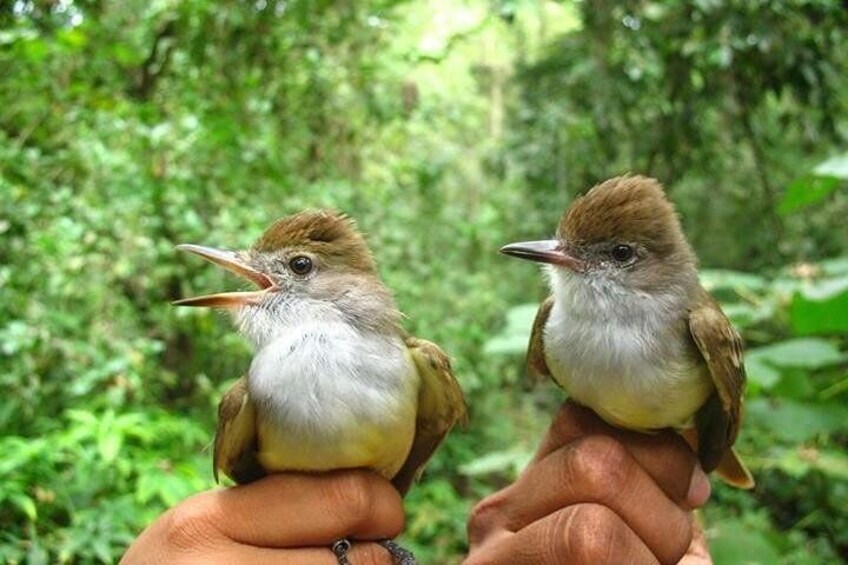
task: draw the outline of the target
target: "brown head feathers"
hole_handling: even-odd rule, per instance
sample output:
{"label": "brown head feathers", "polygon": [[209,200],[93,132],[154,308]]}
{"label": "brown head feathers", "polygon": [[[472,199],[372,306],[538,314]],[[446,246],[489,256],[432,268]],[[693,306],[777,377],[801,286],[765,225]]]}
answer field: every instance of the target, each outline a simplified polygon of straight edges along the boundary
{"label": "brown head feathers", "polygon": [[342,213],[330,210],[307,210],[277,220],[265,231],[251,249],[256,252],[267,253],[290,248],[313,253],[321,257],[329,263],[371,273],[376,271],[375,263],[366,242],[357,228],[353,219]]}
{"label": "brown head feathers", "polygon": [[624,175],[607,180],[595,186],[587,193],[575,201],[562,217],[557,233],[560,238],[576,245],[587,245],[610,241],[640,244],[661,256],[682,249],[689,249],[673,206],[667,199],[661,184],[656,179],[635,175]]}

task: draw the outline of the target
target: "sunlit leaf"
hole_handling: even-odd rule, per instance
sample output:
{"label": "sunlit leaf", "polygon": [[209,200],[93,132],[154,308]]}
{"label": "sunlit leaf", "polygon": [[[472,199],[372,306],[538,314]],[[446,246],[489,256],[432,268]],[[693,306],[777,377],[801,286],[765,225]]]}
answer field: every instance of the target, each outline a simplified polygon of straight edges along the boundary
{"label": "sunlit leaf", "polygon": [[768,390],[778,382],[781,376],[780,372],[771,365],[764,361],[763,356],[753,355],[750,352],[745,355],[745,366],[747,377],[750,383],[763,389]]}
{"label": "sunlit leaf", "polygon": [[783,196],[778,206],[778,210],[780,214],[785,215],[792,213],[806,206],[820,202],[824,199],[839,186],[839,179],[829,176],[817,176],[810,175],[798,179],[790,184]]}
{"label": "sunlit leaf", "polygon": [[113,411],[108,411],[103,414],[98,426],[97,440],[98,450],[103,460],[108,463],[114,461],[120,451],[123,441],[123,437],[122,430],[115,425],[115,416]]}
{"label": "sunlit leaf", "polygon": [[830,450],[822,450],[809,447],[795,447],[783,450],[775,465],[781,470],[797,478],[801,478],[812,470],[818,470],[837,479],[848,480],[848,455]]}
{"label": "sunlit leaf", "polygon": [[459,470],[463,474],[469,476],[478,476],[496,473],[504,473],[515,474],[526,466],[533,456],[532,452],[520,450],[512,450],[489,453],[467,463],[462,465]]}
{"label": "sunlit leaf", "polygon": [[61,43],[73,49],[80,49],[88,44],[88,38],[84,32],[79,28],[70,28],[61,31],[56,37]]}
{"label": "sunlit leaf", "polygon": [[765,302],[758,304],[752,304],[740,302],[734,303],[726,303],[722,304],[722,309],[736,328],[744,328],[770,319],[775,314],[775,305],[771,302]]}
{"label": "sunlit leaf", "polygon": [[821,163],[815,167],[814,171],[816,175],[834,177],[843,180],[848,180],[848,153],[846,153],[841,155],[835,156]]}
{"label": "sunlit leaf", "polygon": [[38,516],[37,508],[34,500],[30,497],[22,493],[11,493],[7,497],[11,504],[26,515],[30,521],[35,522]]}
{"label": "sunlit leaf", "polygon": [[741,521],[728,519],[709,526],[709,545],[711,557],[716,564],[770,565],[780,562],[781,553],[762,532]]}
{"label": "sunlit leaf", "polygon": [[818,264],[824,274],[828,276],[836,277],[844,275],[848,275],[848,257],[839,257],[835,258],[819,261]]}
{"label": "sunlit leaf", "polygon": [[699,274],[701,284],[709,291],[724,289],[736,291],[761,291],[766,285],[766,279],[759,275],[738,271],[715,269],[702,269]]}
{"label": "sunlit leaf", "polygon": [[758,361],[778,367],[791,367],[809,369],[815,369],[841,362],[845,357],[834,344],[827,340],[816,338],[796,338],[749,350],[747,354],[749,359],[754,358]]}
{"label": "sunlit leaf", "polygon": [[848,407],[837,403],[819,404],[786,400],[771,400],[759,398],[752,400],[746,404],[746,424],[763,429],[788,442],[799,443],[812,438],[821,433],[830,433],[840,430],[848,430]]}
{"label": "sunlit leaf", "polygon": [[526,352],[528,341],[539,304],[525,304],[511,308],[507,313],[506,325],[502,331],[488,340],[484,347],[484,352],[491,354],[518,354]]}
{"label": "sunlit leaf", "polygon": [[848,332],[848,276],[837,279],[831,279],[820,281],[804,288],[793,296],[790,311],[792,325],[795,332],[800,335],[839,333]]}
{"label": "sunlit leaf", "polygon": [[516,335],[502,336],[496,336],[487,341],[484,347],[484,352],[488,354],[519,354],[525,352],[527,348],[529,333],[528,336]]}

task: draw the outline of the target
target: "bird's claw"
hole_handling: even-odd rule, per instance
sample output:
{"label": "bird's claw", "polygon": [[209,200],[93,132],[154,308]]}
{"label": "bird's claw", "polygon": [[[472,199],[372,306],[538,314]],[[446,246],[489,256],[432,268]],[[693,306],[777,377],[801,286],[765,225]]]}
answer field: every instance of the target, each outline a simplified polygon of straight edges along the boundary
{"label": "bird's claw", "polygon": [[391,554],[394,565],[419,565],[413,553],[390,539],[383,539],[376,542],[386,549]]}
{"label": "bird's claw", "polygon": [[[389,552],[392,557],[394,565],[419,565],[413,553],[390,539],[383,539],[376,542]],[[331,545],[331,549],[337,560],[338,565],[352,565],[349,560],[347,554],[351,547],[351,543],[347,538],[343,538],[336,541]]]}

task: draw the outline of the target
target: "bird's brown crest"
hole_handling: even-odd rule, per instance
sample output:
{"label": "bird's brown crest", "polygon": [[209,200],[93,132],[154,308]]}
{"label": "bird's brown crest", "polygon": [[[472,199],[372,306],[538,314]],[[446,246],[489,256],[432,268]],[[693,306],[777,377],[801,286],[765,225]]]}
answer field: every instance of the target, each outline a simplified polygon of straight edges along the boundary
{"label": "bird's brown crest", "polygon": [[661,184],[656,179],[635,175],[625,175],[610,179],[593,187],[589,192],[576,200],[563,216],[557,234],[565,240],[578,244],[589,244],[613,240],[640,243],[661,254],[675,250],[681,243],[687,247],[674,207],[667,199]]}
{"label": "bird's brown crest", "polygon": [[283,248],[296,247],[325,257],[327,260],[359,270],[371,272],[376,270],[373,258],[363,237],[356,227],[354,220],[342,213],[329,210],[308,210],[277,220],[265,231],[253,247],[254,252],[272,252]]}

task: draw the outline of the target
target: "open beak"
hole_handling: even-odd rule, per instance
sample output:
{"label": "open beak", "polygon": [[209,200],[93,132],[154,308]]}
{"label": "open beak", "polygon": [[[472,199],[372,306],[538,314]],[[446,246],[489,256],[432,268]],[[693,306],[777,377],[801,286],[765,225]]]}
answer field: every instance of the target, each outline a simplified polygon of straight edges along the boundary
{"label": "open beak", "polygon": [[269,277],[249,266],[236,252],[189,244],[180,244],[176,249],[193,253],[242,277],[254,283],[260,290],[256,291],[234,292],[226,292],[176,300],[171,304],[183,306],[219,307],[231,308],[258,304],[268,292],[275,292],[278,288]]}
{"label": "open beak", "polygon": [[585,269],[585,263],[581,260],[563,251],[561,242],[557,240],[541,240],[508,244],[500,249],[502,253],[519,258],[539,262],[565,267],[574,271],[580,272]]}

